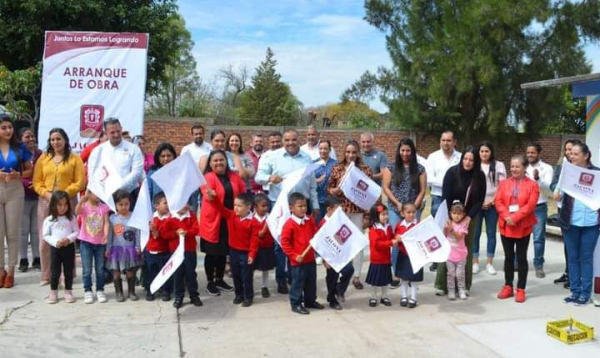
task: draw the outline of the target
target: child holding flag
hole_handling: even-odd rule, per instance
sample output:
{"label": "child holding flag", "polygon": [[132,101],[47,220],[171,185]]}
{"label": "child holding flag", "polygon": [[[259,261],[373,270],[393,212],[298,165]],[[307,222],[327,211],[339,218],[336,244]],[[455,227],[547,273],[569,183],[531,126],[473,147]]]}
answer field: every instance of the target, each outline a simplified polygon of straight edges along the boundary
{"label": "child holding flag", "polygon": [[372,286],[372,296],[369,300],[369,307],[376,307],[378,302],[377,297],[378,288],[381,292],[379,301],[384,305],[388,307],[392,305],[390,300],[387,296],[387,286],[392,282],[391,263],[391,247],[397,245],[399,239],[394,239],[393,232],[391,227],[388,222],[388,211],[386,206],[382,204],[378,204],[371,208],[370,213],[371,227],[369,231],[370,253],[370,263],[366,279],[366,283]]}
{"label": "child holding flag", "polygon": [[[401,307],[415,308],[417,305],[417,296],[418,286],[417,282],[422,282],[424,277],[422,268],[416,273],[413,272],[411,262],[406,249],[402,241],[402,236],[418,224],[416,205],[412,203],[404,203],[400,213],[404,219],[396,226],[395,230],[396,236],[400,241],[398,249],[398,253],[395,276],[401,279],[401,298],[400,303]],[[408,292],[410,284],[411,297],[408,300]]]}
{"label": "child holding flag", "polygon": [[[151,234],[149,238],[148,242],[144,251],[144,260],[147,274],[145,277],[146,301],[153,301],[155,297],[150,290],[151,284],[170,257],[169,245],[167,240],[160,236],[160,229],[170,216],[169,210],[165,194],[161,192],[154,197],[154,206],[156,210],[153,215],[153,218],[150,227]],[[169,279],[161,288],[161,297],[162,301],[169,301],[172,288],[172,279]]]}
{"label": "child holding flag", "polygon": [[273,270],[275,266],[274,240],[267,225],[266,221],[268,214],[270,202],[268,196],[264,194],[258,194],[254,196],[254,215],[253,220],[258,230],[253,231],[253,234],[257,236],[259,244],[258,245],[258,251],[255,262],[255,269],[262,272],[262,281],[261,294],[264,299],[270,297],[270,293],[268,287],[269,271]]}

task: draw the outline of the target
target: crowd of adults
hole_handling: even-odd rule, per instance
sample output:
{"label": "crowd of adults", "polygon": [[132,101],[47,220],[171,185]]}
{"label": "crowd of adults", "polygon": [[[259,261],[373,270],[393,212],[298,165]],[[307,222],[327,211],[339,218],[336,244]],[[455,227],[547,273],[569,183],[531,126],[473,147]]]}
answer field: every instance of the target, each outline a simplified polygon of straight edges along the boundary
{"label": "crowd of adults", "polygon": [[[487,142],[465,147],[462,153],[456,150],[457,138],[452,131],[442,132],[439,148],[424,159],[411,138],[401,138],[389,163],[385,153],[374,146],[375,139],[372,133],[362,133],[359,141],[349,140],[337,156],[331,141],[321,137],[316,127],[310,125],[306,132],[306,143],[301,146],[299,133],[291,128],[282,133],[275,131],[266,136],[255,133],[246,149],[239,133],[228,133],[215,128],[208,135],[201,124],[191,127],[191,141],[180,153],[189,152],[204,173],[207,181],[223,206],[232,210],[234,198],[242,192],[267,194],[273,206],[281,191],[281,182],[291,173],[314,162],[320,164],[312,176],[302,180],[292,190],[308,198],[309,211],[320,221],[324,213],[324,202],[329,195],[341,199],[343,210],[357,227],[362,227],[365,212],[345,197],[339,185],[351,163],[381,185],[390,210],[390,223],[393,228],[402,220],[403,204],[414,203],[420,217],[429,199],[431,206],[431,215],[435,215],[444,201],[449,208],[456,199],[465,205],[469,230],[465,240],[468,251],[466,271],[467,290],[471,288],[473,274],[483,271],[495,276],[496,231],[498,227],[505,256],[504,267],[505,282],[498,298],[513,297],[514,271],[518,272],[516,295],[524,295],[528,271],[527,252],[531,236],[533,240],[535,276],[544,279],[545,230],[548,214],[548,200],[557,200],[560,208],[560,221],[565,244],[565,273],[554,282],[571,289],[572,295],[564,301],[585,304],[591,298],[593,253],[599,234],[599,215],[577,200],[560,192],[556,187],[562,159],[555,168],[541,160],[542,149],[539,144],[528,145],[526,152],[512,157],[507,170],[504,164],[496,159],[493,145]],[[122,188],[135,197],[143,179],[175,159],[178,154],[173,145],[167,142],[159,144],[154,151],[149,150],[143,135],[127,140],[118,118],[105,120],[102,136],[79,155],[72,153],[68,136],[62,128],[51,129],[44,153],[38,149],[33,131],[27,128],[15,133],[11,119],[5,116],[0,118],[0,168],[0,287],[11,288],[14,284],[15,267],[26,272],[30,267],[41,270],[40,283],[44,285],[49,283],[49,247],[41,237],[41,225],[48,212],[49,199],[55,190],[65,190],[73,202],[86,187],[88,178],[96,168],[110,162],[123,178]],[[199,190],[189,199],[192,209],[197,212],[200,225],[200,250],[206,254],[204,265],[207,282],[206,291],[213,296],[233,288],[224,281],[229,231],[215,204]],[[585,143],[569,139],[564,145],[564,158],[577,166],[595,169],[591,164],[591,153]],[[279,245],[275,245],[277,291],[285,295],[291,278],[289,264]],[[431,265],[430,270],[437,271],[435,285],[440,295],[447,294],[446,269],[444,263]],[[355,257],[352,283],[356,289],[362,289],[363,252]],[[480,240],[484,221],[487,235],[485,270],[480,265]],[[148,184],[152,196],[162,192],[161,188],[149,178]],[[399,279],[395,278],[390,288],[398,287]],[[392,264],[396,262],[397,250],[393,249]],[[8,248],[7,261],[4,252],[5,241]],[[30,245],[32,257],[30,262],[28,255]]]}

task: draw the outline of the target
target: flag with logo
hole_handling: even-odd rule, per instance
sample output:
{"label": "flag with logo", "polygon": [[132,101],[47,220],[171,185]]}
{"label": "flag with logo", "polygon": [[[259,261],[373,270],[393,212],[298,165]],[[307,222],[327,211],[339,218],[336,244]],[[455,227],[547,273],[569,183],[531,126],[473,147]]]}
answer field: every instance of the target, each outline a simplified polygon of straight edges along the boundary
{"label": "flag with logo", "polygon": [[370,210],[371,208],[379,198],[381,194],[381,187],[367,176],[367,175],[358,168],[352,162],[348,168],[339,186],[346,198],[359,207],[364,210]]}
{"label": "flag with logo", "polygon": [[562,167],[559,182],[558,184],[561,190],[570,196],[580,201],[591,209],[596,211],[600,209],[600,171],[585,168],[574,165],[564,160]]}
{"label": "flag with logo", "polygon": [[167,262],[159,272],[156,277],[152,282],[150,288],[151,293],[153,294],[159,290],[164,284],[175,272],[184,261],[184,243],[185,237],[182,233],[179,237],[179,244],[175,251]]}
{"label": "flag with logo", "polygon": [[[90,180],[89,179],[88,189],[100,199],[100,200],[108,205],[112,211],[116,212],[116,207],[113,198],[113,193],[117,191],[123,184],[123,180],[119,173],[110,161],[105,161],[105,163],[98,163],[98,161],[92,170],[92,174],[89,176]],[[99,159],[102,153],[99,153],[98,157]],[[100,148],[95,150],[101,150]]]}
{"label": "flag with logo", "polygon": [[135,206],[128,223],[129,226],[139,229],[141,233],[141,250],[143,251],[149,239],[150,231],[150,222],[152,219],[152,198],[151,200],[147,180],[149,179],[145,179],[142,184]]}
{"label": "flag with logo", "polygon": [[369,241],[362,231],[353,224],[340,207],[338,207],[321,228],[310,242],[313,248],[336,272],[340,272],[356,255],[368,245]]}
{"label": "flag with logo", "polygon": [[449,218],[448,207],[446,201],[447,200],[443,200],[438,209],[434,218],[435,221],[442,230]]}
{"label": "flag with logo", "polygon": [[443,233],[441,229],[433,218],[430,216],[415,226],[403,235],[402,241],[406,249],[409,256],[413,272],[417,273],[422,267],[431,262],[446,262],[450,254],[451,248],[450,244]]}
{"label": "flag with logo", "polygon": [[171,212],[177,212],[187,204],[192,193],[196,191],[202,185],[206,184],[205,179],[189,151],[187,151],[171,162],[164,166],[154,173],[151,177],[154,181],[164,192]]}

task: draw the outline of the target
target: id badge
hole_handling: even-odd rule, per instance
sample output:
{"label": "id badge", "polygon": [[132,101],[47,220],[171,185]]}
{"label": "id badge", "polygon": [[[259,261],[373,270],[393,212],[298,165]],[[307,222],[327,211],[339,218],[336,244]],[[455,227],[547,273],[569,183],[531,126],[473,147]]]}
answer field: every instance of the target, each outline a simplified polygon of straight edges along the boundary
{"label": "id badge", "polygon": [[517,212],[519,209],[519,205],[517,204],[513,205],[510,205],[509,208],[509,212],[512,213]]}

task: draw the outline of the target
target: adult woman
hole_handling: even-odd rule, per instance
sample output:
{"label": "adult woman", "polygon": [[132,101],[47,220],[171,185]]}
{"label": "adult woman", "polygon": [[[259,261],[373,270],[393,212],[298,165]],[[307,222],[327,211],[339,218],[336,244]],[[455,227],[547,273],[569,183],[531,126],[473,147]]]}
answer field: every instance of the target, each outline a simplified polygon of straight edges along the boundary
{"label": "adult woman", "polygon": [[[216,150],[216,149],[224,151],[226,154],[227,160],[227,164],[230,170],[237,171],[237,169],[242,167],[239,157],[234,157],[232,153],[226,151],[227,144],[225,134],[222,130],[218,129],[214,129],[210,134],[210,138],[212,147]],[[207,166],[208,160],[208,155],[205,155],[200,158],[199,164],[201,172],[205,172]]]}
{"label": "adult woman", "polygon": [[[10,117],[4,115],[0,115],[0,199],[0,288],[10,288],[14,286],[14,272],[18,259],[19,237],[19,230],[24,203],[24,191],[21,178],[31,177],[31,153],[24,144],[19,144]],[[5,237],[8,248],[8,271],[5,270],[5,262],[4,249]]]}
{"label": "adult woman", "polygon": [[480,240],[483,222],[485,219],[487,238],[487,258],[486,271],[491,275],[496,275],[496,271],[493,266],[493,259],[495,254],[496,242],[496,231],[498,216],[494,204],[494,200],[500,181],[505,179],[507,175],[505,166],[502,162],[495,160],[494,147],[490,142],[484,141],[479,147],[479,154],[481,162],[481,167],[486,179],[486,194],[481,210],[476,218],[476,224],[473,243],[473,273],[477,274],[480,268],[479,263],[479,256]]}
{"label": "adult woman", "polygon": [[[223,150],[217,149],[209,153],[205,177],[207,184],[201,188],[203,194],[202,207],[200,214],[200,229],[199,234],[201,238],[200,247],[205,254],[204,266],[208,284],[206,290],[207,294],[216,296],[220,295],[220,290],[229,292],[234,289],[223,280],[226,263],[226,257],[229,251],[228,244],[229,234],[225,220],[221,215],[215,203],[218,199],[225,207],[232,210],[235,197],[246,191],[245,184],[239,175],[231,170],[227,164],[226,154]],[[213,190],[217,193],[213,200],[207,200],[207,187]]]}
{"label": "adult woman", "polygon": [[241,134],[234,133],[230,134],[226,141],[226,152],[233,154],[235,169],[231,169],[235,171],[245,180],[245,184],[248,189],[250,189],[250,179],[255,175],[254,167],[252,159],[243,152],[242,147],[243,149]]}
{"label": "adult woman", "polygon": [[[600,210],[594,211],[578,200],[563,192],[562,205],[559,222],[564,233],[564,239],[567,249],[569,272],[569,277],[571,296],[564,299],[564,303],[574,303],[579,306],[584,306],[590,302],[593,284],[593,268],[594,252],[600,232]],[[600,170],[591,164],[591,153],[587,144],[579,143],[572,146],[570,157],[571,163],[582,168]],[[599,200],[597,192],[594,200]]]}
{"label": "adult woman", "polygon": [[144,159],[144,173],[148,173],[149,169],[155,164],[154,155],[150,152],[146,152],[146,140],[144,136],[141,135],[137,135],[133,137],[133,143],[137,145],[140,149],[143,155]]}
{"label": "adult woman", "polygon": [[[28,253],[28,245],[31,241],[32,259],[32,267],[36,269],[40,269],[39,239],[37,224],[37,214],[38,196],[33,189],[32,182],[32,178],[21,178],[25,193],[25,197],[23,213],[21,222],[20,237],[20,252],[19,271],[26,272],[29,266]],[[19,134],[21,141],[33,155],[30,161],[32,168],[42,152],[37,147],[37,143],[36,138],[33,132],[30,128],[23,128]]]}
{"label": "adult woman", "polygon": [[[360,153],[360,148],[357,142],[353,140],[349,140],[346,144],[343,153],[343,159],[333,167],[327,188],[329,194],[339,197],[342,201],[342,208],[352,222],[360,229],[363,225],[363,215],[366,212],[347,199],[342,191],[339,187],[348,167],[352,163],[370,177],[372,176],[372,170],[367,166],[362,164]],[[353,262],[355,269],[355,274],[352,282],[356,289],[363,289],[364,287],[360,281],[360,277],[363,261],[363,251],[358,253]]]}
{"label": "adult woman", "polygon": [[64,130],[60,128],[55,128],[50,131],[46,153],[42,154],[36,163],[33,176],[33,187],[35,191],[39,196],[37,211],[41,264],[41,278],[40,285],[45,285],[49,283],[50,277],[50,246],[43,238],[42,227],[44,219],[49,215],[48,206],[53,192],[57,190],[62,190],[67,192],[72,201],[72,207],[75,207],[74,203],[78,192],[84,188],[84,168],[83,163],[79,156],[71,152],[71,148],[68,137]]}
{"label": "adult woman", "polygon": [[151,175],[164,166],[174,160],[177,156],[175,149],[171,144],[166,142],[158,145],[154,153],[154,158],[153,160],[155,164],[150,168],[147,174],[148,185],[150,196],[153,199],[155,195],[156,195],[164,191],[151,179]]}
{"label": "adult woman", "polygon": [[515,302],[525,302],[525,290],[528,271],[527,252],[530,236],[537,221],[534,212],[540,193],[538,184],[526,176],[526,169],[527,163],[524,156],[518,155],[511,159],[510,167],[511,177],[503,181],[499,185],[495,201],[495,206],[498,213],[501,238],[505,254],[504,270],[505,274],[505,284],[498,295],[499,300],[514,296],[513,284],[514,276],[515,246],[518,266],[518,278]]}
{"label": "adult woman", "polygon": [[[417,163],[417,155],[416,148],[413,141],[409,138],[402,138],[398,144],[396,150],[395,162],[389,164],[382,172],[382,188],[388,200],[389,214],[389,222],[393,229],[402,221],[401,211],[403,203],[414,203],[418,211],[423,205],[423,200],[425,195],[427,178],[425,167]],[[396,263],[398,256],[398,248],[393,246],[392,253],[392,271],[395,275],[396,269]],[[400,280],[395,276],[391,287],[398,287]]]}
{"label": "adult woman", "polygon": [[338,161],[330,157],[331,149],[331,142],[328,140],[321,140],[319,144],[319,155],[320,157],[318,161],[321,165],[315,170],[315,174],[317,186],[317,193],[319,205],[319,213],[318,223],[323,218],[326,212],[325,203],[327,196],[327,189],[334,164],[335,165]]}
{"label": "adult woman", "polygon": [[[486,190],[486,179],[481,169],[479,153],[476,148],[469,145],[462,154],[459,164],[452,167],[447,171],[443,179],[442,194],[442,201],[445,200],[448,208],[448,213],[453,202],[457,200],[465,205],[467,214],[466,222],[469,227],[468,233],[465,239],[465,244],[468,250],[466,269],[466,285],[467,291],[470,290],[472,279],[473,240],[475,223],[475,219],[480,210],[484,201]],[[435,284],[436,288],[447,295],[447,272],[445,263],[440,263],[438,266]]]}

